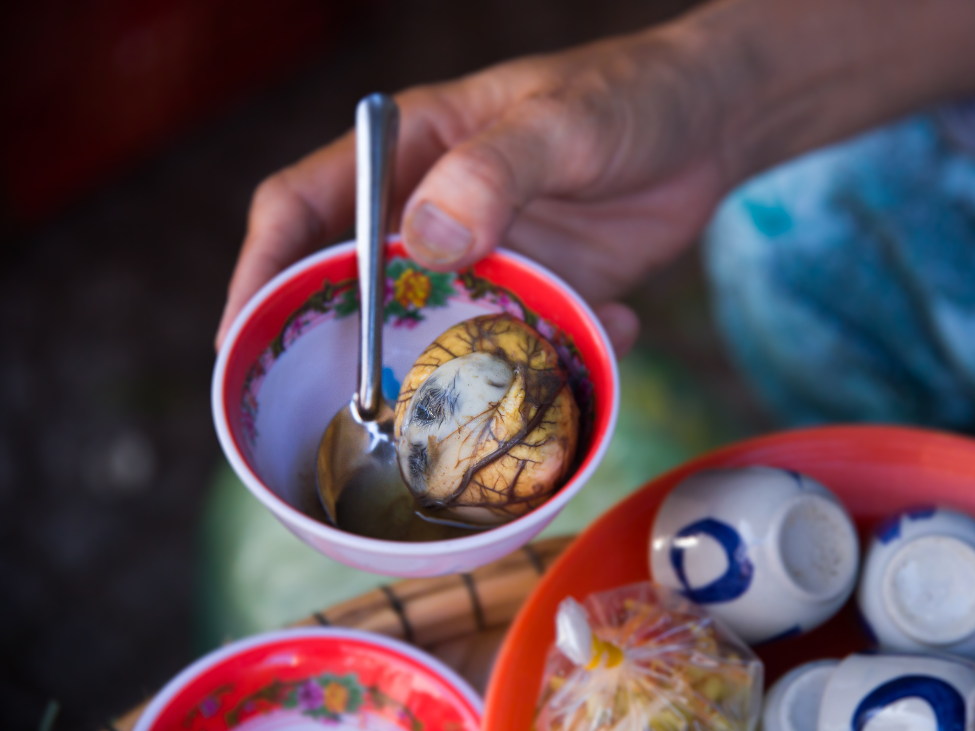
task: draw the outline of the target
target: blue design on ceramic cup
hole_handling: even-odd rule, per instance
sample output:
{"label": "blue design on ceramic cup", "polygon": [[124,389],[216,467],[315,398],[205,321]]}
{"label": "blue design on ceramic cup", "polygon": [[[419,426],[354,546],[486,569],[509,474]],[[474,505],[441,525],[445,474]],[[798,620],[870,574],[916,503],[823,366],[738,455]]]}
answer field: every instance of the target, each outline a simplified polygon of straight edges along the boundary
{"label": "blue design on ceramic cup", "polygon": [[394,406],[399,396],[400,384],[390,367],[384,366],[382,369],[381,385],[383,396],[388,403]]}
{"label": "blue design on ceramic cup", "polygon": [[906,511],[908,518],[912,520],[920,520],[929,519],[933,517],[937,509],[936,506],[923,505],[925,506],[917,506]]}
{"label": "blue design on ceramic cup", "polygon": [[[672,543],[670,551],[670,560],[677,577],[684,589],[683,593],[692,601],[699,604],[705,604],[732,601],[746,592],[752,580],[754,568],[747,554],[747,548],[740,536],[731,526],[712,518],[706,518],[687,526],[677,533]],[[684,550],[681,539],[708,536],[718,542],[723,548],[727,557],[728,567],[723,575],[703,587],[694,588],[689,585],[684,569]]]}
{"label": "blue design on ceramic cup", "polygon": [[938,731],[965,731],[965,702],[958,690],[944,680],[930,676],[912,675],[898,677],[878,687],[869,693],[861,702],[853,715],[852,724],[853,731],[862,731],[871,719],[885,708],[898,701],[913,697],[919,698],[928,703],[935,715]]}
{"label": "blue design on ceramic cup", "polygon": [[930,519],[934,516],[937,510],[936,506],[920,505],[887,517],[878,524],[874,530],[875,535],[881,543],[885,545],[899,538],[901,534],[900,524],[903,516],[913,521]]}
{"label": "blue design on ceramic cup", "polygon": [[874,533],[877,538],[882,544],[886,545],[900,537],[900,526],[901,514],[896,514],[883,519],[874,529]]}
{"label": "blue design on ceramic cup", "polygon": [[799,472],[792,470],[783,470],[789,475],[790,475],[800,490],[804,490],[805,486],[803,480],[803,476]]}

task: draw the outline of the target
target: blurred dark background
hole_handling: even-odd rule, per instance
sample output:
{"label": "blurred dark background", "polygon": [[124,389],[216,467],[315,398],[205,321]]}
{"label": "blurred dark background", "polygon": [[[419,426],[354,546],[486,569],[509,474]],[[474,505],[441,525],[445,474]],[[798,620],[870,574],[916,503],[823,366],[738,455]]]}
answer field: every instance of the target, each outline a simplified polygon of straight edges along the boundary
{"label": "blurred dark background", "polygon": [[[545,51],[659,22],[687,8],[683,0],[483,0],[475,4],[444,0],[149,0],[37,0],[6,9],[0,40],[3,117],[0,222],[3,256],[0,309],[0,728],[39,729],[58,703],[53,729],[89,728],[139,702],[197,655],[194,641],[199,517],[208,482],[221,458],[210,417],[209,380],[214,357],[212,341],[244,227],[250,195],[260,180],[350,127],[355,102],[366,93],[448,78],[518,54]],[[717,368],[714,341],[663,324],[649,328],[646,337],[707,369]],[[701,286],[694,256],[677,266],[682,275],[646,289],[644,308],[659,308],[676,289]]]}

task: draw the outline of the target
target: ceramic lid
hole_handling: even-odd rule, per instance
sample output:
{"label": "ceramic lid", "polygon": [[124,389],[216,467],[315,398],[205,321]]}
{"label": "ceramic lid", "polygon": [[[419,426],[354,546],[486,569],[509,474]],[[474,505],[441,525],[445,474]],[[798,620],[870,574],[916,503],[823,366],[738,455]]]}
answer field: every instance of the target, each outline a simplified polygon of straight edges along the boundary
{"label": "ceramic lid", "polygon": [[948,536],[928,535],[908,541],[891,558],[884,573],[882,588],[885,604],[892,620],[906,634],[920,643],[931,645],[942,645],[958,642],[975,632],[975,548],[962,541]]}

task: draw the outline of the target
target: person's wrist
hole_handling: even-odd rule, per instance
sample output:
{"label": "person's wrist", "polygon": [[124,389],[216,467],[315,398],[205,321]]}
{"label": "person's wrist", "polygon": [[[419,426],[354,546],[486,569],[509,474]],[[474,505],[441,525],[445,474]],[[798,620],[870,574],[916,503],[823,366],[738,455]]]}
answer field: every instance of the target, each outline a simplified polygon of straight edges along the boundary
{"label": "person's wrist", "polygon": [[679,20],[687,37],[714,49],[700,58],[709,63],[708,76],[719,121],[719,147],[723,168],[734,183],[818,146],[828,144],[923,107],[975,89],[975,67],[970,39],[975,27],[975,5],[969,0],[930,0],[922,4],[912,0],[718,0]]}
{"label": "person's wrist", "polygon": [[705,8],[692,20],[699,34],[717,49],[711,69],[712,84],[720,113],[719,146],[723,167],[734,184],[804,152],[847,135],[883,118],[882,110],[890,106],[889,95],[879,85],[864,94],[863,79],[867,78],[883,34],[862,7],[850,8],[846,0],[818,2],[803,0],[726,0]]}
{"label": "person's wrist", "polygon": [[661,179],[697,161],[716,159],[719,151],[723,97],[716,88],[719,83],[715,69],[722,67],[726,44],[710,42],[707,31],[683,18],[614,40],[613,65],[627,69],[610,86],[615,87],[617,96],[630,106],[631,128],[635,130],[627,167],[632,175]]}
{"label": "person's wrist", "polygon": [[780,95],[790,82],[785,65],[779,65],[769,56],[775,52],[763,43],[764,37],[776,29],[764,21],[760,11],[763,0],[729,0],[709,4],[677,21],[670,32],[679,40],[692,71],[698,94],[707,98],[707,104],[701,103],[712,119],[712,150],[718,161],[728,190],[781,157],[780,147],[788,147],[778,138],[776,125],[767,123],[775,113],[774,106],[782,102]]}

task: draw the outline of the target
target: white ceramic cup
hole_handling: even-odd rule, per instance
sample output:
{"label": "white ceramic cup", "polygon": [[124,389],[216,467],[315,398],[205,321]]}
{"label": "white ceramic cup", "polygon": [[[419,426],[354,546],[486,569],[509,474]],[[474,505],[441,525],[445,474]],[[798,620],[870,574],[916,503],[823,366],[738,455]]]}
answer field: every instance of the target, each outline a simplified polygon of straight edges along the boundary
{"label": "white ceramic cup", "polygon": [[975,721],[975,666],[960,658],[911,655],[876,655],[850,655],[835,668],[826,685],[819,711],[818,731],[967,731]]}
{"label": "white ceramic cup", "polygon": [[654,580],[681,593],[705,607],[751,645],[805,632],[827,620],[842,606],[855,587],[859,550],[856,530],[846,510],[826,487],[806,476],[777,468],[750,467],[707,471],[693,475],[674,488],[661,505],[653,525],[650,549],[651,572]]}
{"label": "white ceramic cup", "polygon": [[766,695],[762,715],[762,731],[817,731],[820,704],[828,681],[840,661],[833,659],[825,659],[807,663],[795,668],[779,679],[769,690]]}
{"label": "white ceramic cup", "polygon": [[882,523],[875,532],[866,554],[857,596],[860,613],[882,649],[915,652],[933,650],[975,657],[975,518],[943,508],[925,507],[898,513]]}

